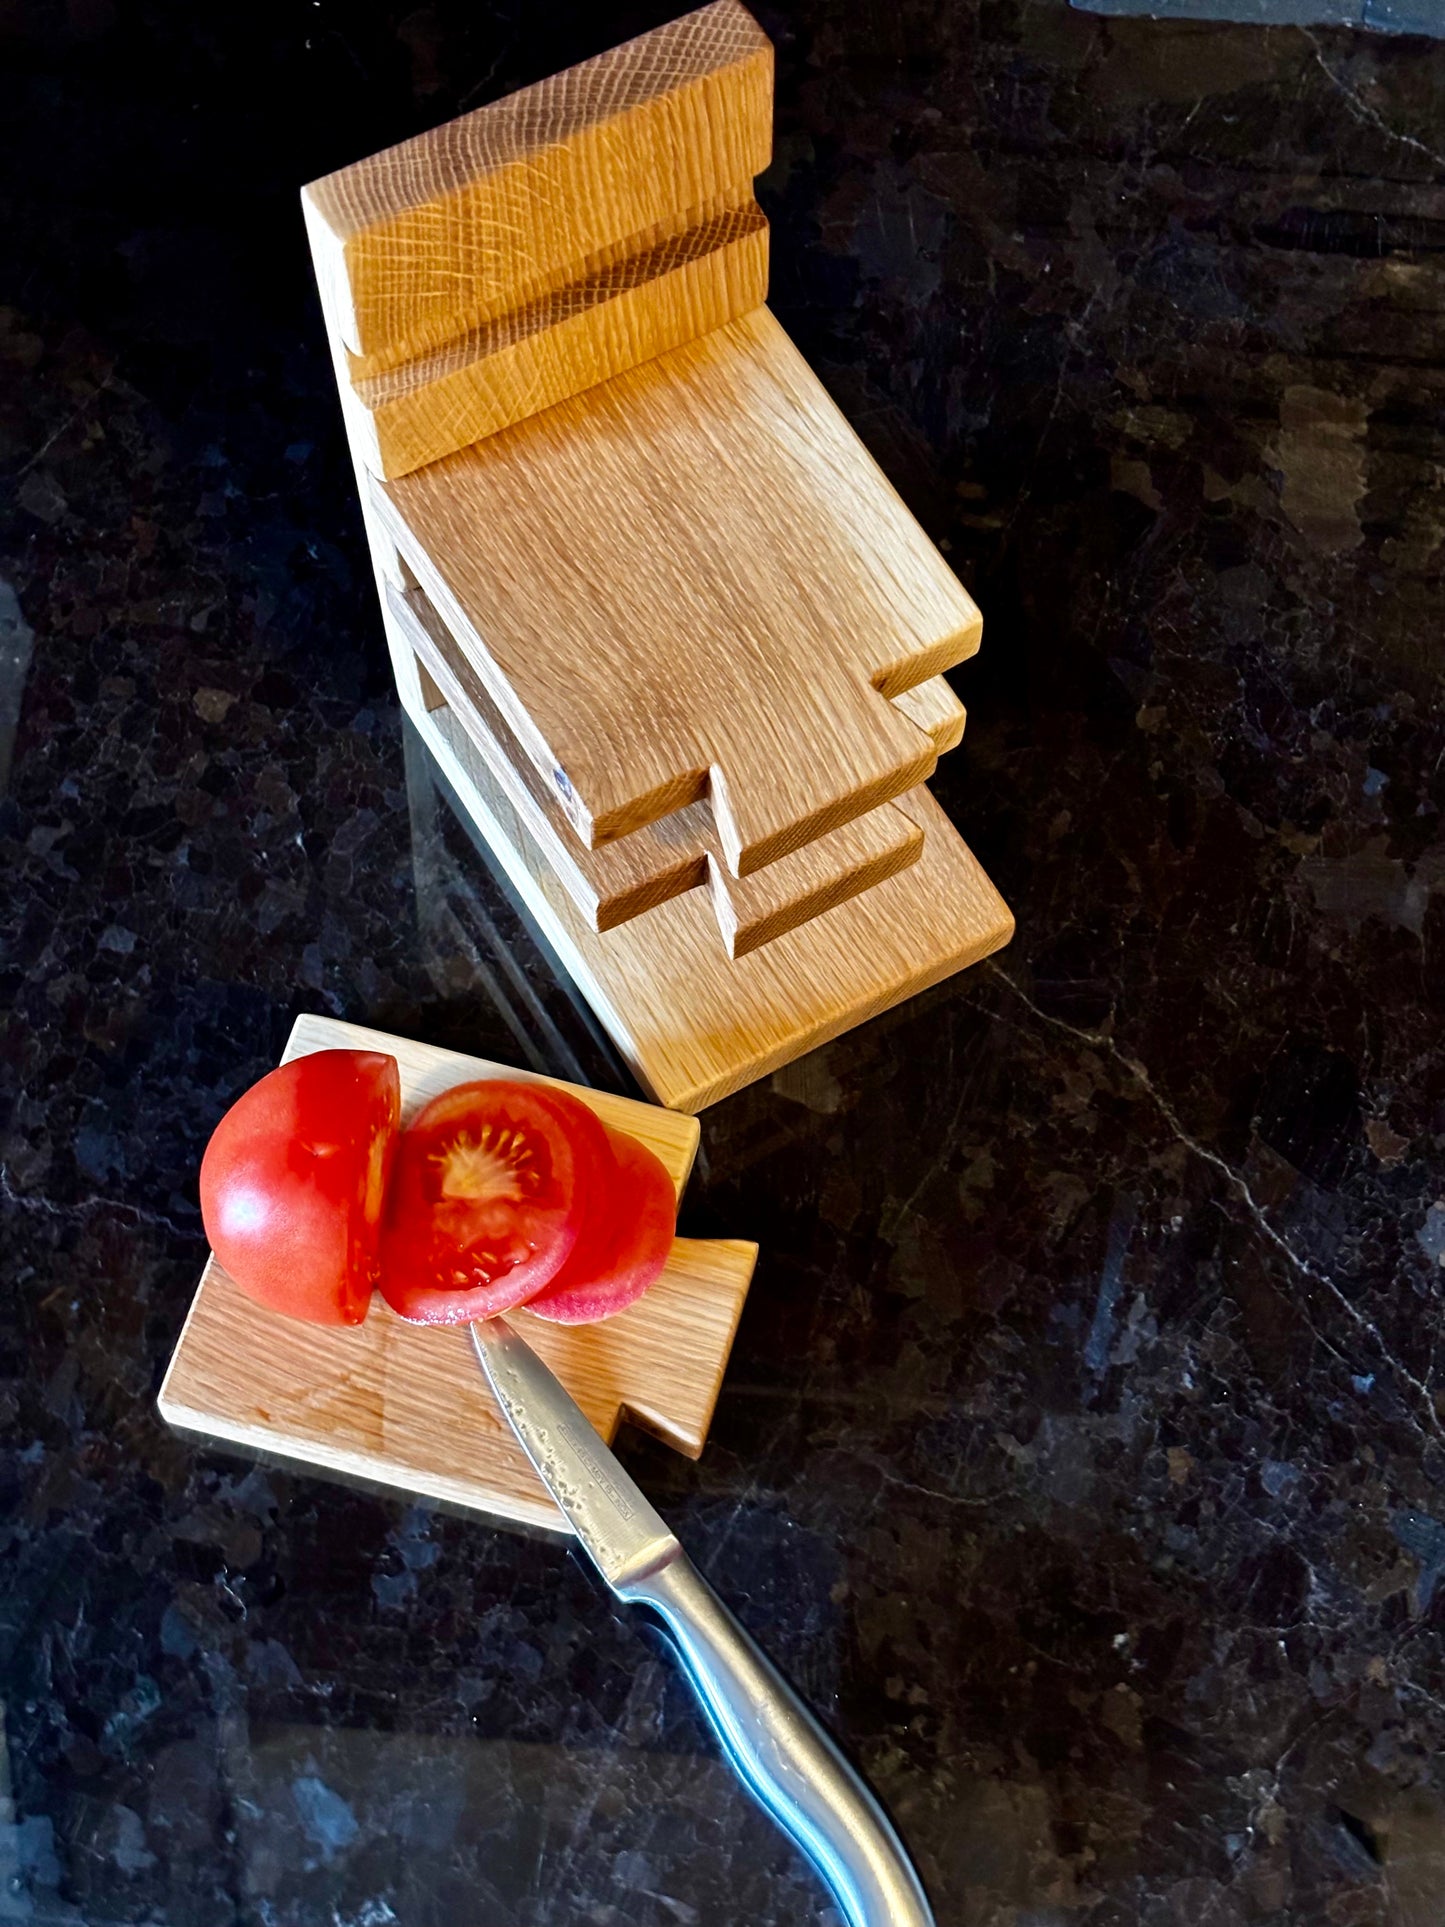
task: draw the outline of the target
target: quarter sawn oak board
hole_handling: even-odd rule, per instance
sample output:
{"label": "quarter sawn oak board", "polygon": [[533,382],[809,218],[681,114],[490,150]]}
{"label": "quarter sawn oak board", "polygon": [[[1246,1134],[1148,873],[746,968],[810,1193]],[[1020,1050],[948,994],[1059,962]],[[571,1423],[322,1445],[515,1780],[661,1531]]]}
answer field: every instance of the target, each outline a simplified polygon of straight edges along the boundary
{"label": "quarter sawn oak board", "polygon": [[706,212],[744,205],[771,155],[773,54],[770,41],[737,0],[715,2],[498,101],[309,183],[302,196],[324,309],[341,343],[384,366],[441,345],[695,223]]}
{"label": "quarter sawn oak board", "polygon": [[[725,950],[735,959],[902,870],[918,859],[923,839],[916,825],[893,804],[859,817],[744,879],[731,878],[722,861],[709,805],[702,801],[591,851],[579,843],[551,789],[521,753],[500,713],[420,590],[386,591],[389,617],[435,687],[424,699],[429,710],[449,706],[592,929],[599,932],[618,927],[688,889],[709,891]],[[925,731],[936,742],[953,721],[942,699],[926,684],[920,703]]]}
{"label": "quarter sawn oak board", "polygon": [[585,843],[595,847],[707,796],[728,870],[742,876],[925,782],[937,759],[931,740],[889,700],[971,655],[982,631],[977,609],[769,311],[765,308],[397,481],[372,484],[372,508]]}
{"label": "quarter sawn oak board", "polygon": [[343,354],[340,391],[352,440],[369,471],[384,478],[399,477],[540,412],[552,404],[724,324],[764,302],[768,278],[768,227],[761,211],[752,203],[713,218],[495,320],[480,324],[458,340],[417,358],[367,376],[357,358]]}
{"label": "quarter sawn oak board", "polygon": [[737,0],[715,3],[540,83],[309,184],[302,202],[354,454],[379,476],[401,476],[750,311],[767,296],[768,232],[751,186],[770,154],[772,48]]}
{"label": "quarter sawn oak board", "polygon": [[[464,1328],[425,1329],[406,1324],[378,1299],[360,1328],[322,1327],[284,1318],[243,1297],[213,1257],[206,1266],[157,1403],[166,1421],[188,1432],[515,1521],[563,1531],[564,1523],[492,1400]],[[514,1313],[517,1327],[567,1386],[601,1435],[610,1442],[623,1414],[693,1458],[702,1450],[756,1257],[756,1245],[742,1241],[677,1239],[665,1274],[635,1306],[598,1325],[565,1328]],[[284,1058],[326,1048],[384,1049],[398,1058],[405,1116],[452,1084],[483,1076],[533,1077],[527,1073],[329,1019],[302,1015],[293,1030]],[[698,1134],[695,1120],[609,1094],[564,1084],[610,1125],[636,1135],[661,1157],[680,1191],[693,1162]]]}
{"label": "quarter sawn oak board", "polygon": [[925,832],[921,858],[904,872],[732,963],[721,954],[711,912],[697,891],[675,898],[624,927],[599,935],[590,930],[452,713],[416,705],[408,713],[547,944],[589,1001],[640,1082],[660,1104],[689,1113],[700,1110],[1001,948],[1013,934],[1013,915],[926,787],[898,803]]}
{"label": "quarter sawn oak board", "polygon": [[697,1110],[1006,943],[1010,913],[922,784],[966,721],[942,674],[979,646],[980,614],[761,300],[767,235],[751,187],[770,150],[771,47],[738,0],[715,3],[509,99],[310,185],[303,199],[400,699],[514,890],[643,1083],[669,1109]]}

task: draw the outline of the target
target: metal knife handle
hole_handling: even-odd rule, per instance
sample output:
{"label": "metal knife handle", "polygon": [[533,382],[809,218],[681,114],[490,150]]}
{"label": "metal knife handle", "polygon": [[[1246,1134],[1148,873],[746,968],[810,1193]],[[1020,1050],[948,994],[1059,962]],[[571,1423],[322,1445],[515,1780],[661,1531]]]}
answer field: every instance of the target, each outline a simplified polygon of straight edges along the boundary
{"label": "metal knife handle", "polygon": [[621,1598],[653,1607],[675,1643],[698,1698],[744,1783],[819,1868],[850,1927],[934,1927],[934,1918],[918,1878],[895,1831],[868,1788],[810,1712],[689,1561],[681,1552],[652,1570],[615,1587]]}

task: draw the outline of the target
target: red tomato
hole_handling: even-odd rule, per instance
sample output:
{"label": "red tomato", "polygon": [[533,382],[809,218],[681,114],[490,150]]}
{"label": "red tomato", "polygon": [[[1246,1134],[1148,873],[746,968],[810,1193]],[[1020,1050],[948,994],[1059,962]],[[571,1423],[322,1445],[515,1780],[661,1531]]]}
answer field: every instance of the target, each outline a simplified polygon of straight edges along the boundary
{"label": "red tomato", "polygon": [[468,1322],[514,1308],[555,1277],[578,1243],[584,1227],[610,1220],[616,1161],[605,1128],[586,1104],[548,1085],[490,1079],[454,1087],[428,1104],[401,1136],[383,1233],[381,1289],[389,1305],[405,1318],[430,1325]]}
{"label": "red tomato", "polygon": [[618,1167],[618,1190],[608,1236],[598,1249],[583,1250],[581,1243],[556,1277],[527,1303],[527,1310],[551,1322],[573,1324],[605,1319],[636,1301],[663,1270],[674,1239],[677,1197],[669,1174],[654,1153],[632,1137],[609,1131]]}
{"label": "red tomato", "polygon": [[396,1059],[383,1053],[343,1049],[312,1053],[264,1075],[224,1116],[207,1146],[199,1176],[203,1225],[218,1260],[242,1290],[278,1312],[324,1324],[359,1324],[365,1317],[378,1270],[378,1233],[387,1178],[399,1126],[400,1090]]}

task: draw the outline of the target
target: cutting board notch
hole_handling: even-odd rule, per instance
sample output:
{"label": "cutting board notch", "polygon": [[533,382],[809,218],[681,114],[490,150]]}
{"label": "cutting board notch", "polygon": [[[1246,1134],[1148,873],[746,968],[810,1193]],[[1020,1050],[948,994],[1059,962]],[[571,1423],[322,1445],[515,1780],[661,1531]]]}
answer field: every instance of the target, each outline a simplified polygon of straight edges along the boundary
{"label": "cutting board notch", "polygon": [[402,707],[516,892],[650,1094],[674,1110],[696,1110],[998,948],[1013,931],[1008,909],[925,787],[939,756],[958,746],[965,716],[944,675],[979,647],[981,615],[765,304],[768,236],[751,184],[771,153],[772,46],[738,0],[716,0],[679,20],[307,187],[301,195]]}

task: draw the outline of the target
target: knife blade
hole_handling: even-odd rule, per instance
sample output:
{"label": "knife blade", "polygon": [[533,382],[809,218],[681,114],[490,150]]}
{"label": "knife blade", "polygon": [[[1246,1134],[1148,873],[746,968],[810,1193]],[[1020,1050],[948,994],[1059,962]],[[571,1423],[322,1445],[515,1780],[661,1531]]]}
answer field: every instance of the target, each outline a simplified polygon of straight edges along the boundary
{"label": "knife blade", "polygon": [[932,1911],[906,1851],[875,1797],[812,1714],[696,1570],[676,1538],[549,1368],[499,1316],[470,1326],[476,1353],[504,1416],[597,1569],[618,1598],[653,1610],[676,1646],[691,1685],[734,1768],[751,1792],[818,1867],[850,1927],[935,1927]]}

